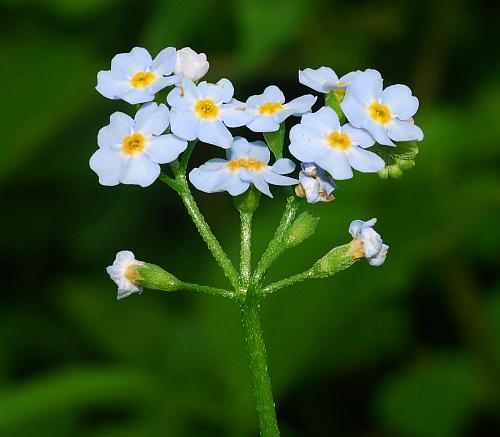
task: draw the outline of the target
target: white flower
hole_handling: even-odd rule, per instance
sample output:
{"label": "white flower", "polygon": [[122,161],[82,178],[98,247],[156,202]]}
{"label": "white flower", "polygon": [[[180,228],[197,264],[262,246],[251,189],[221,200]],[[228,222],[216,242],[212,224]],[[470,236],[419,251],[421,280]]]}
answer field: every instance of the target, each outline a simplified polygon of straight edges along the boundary
{"label": "white flower", "polygon": [[404,85],[396,84],[383,89],[383,79],[378,71],[369,69],[356,75],[348,89],[346,95],[341,104],[342,109],[350,123],[354,126],[368,130],[379,144],[395,146],[391,140],[400,141],[423,140],[423,131],[413,123],[412,117],[417,111],[419,104],[418,99],[412,95],[410,88]]}
{"label": "white flower", "polygon": [[265,143],[258,141],[252,143],[241,137],[236,137],[230,149],[226,151],[227,160],[221,159],[211,159],[201,166],[192,170],[189,175],[189,179],[196,188],[207,193],[226,191],[233,196],[239,195],[246,191],[252,183],[260,192],[272,197],[268,184],[279,185],[295,185],[298,180],[281,175],[292,172],[296,166],[290,159],[279,159],[271,166],[267,165],[270,159],[270,152]]}
{"label": "white flower", "polygon": [[121,299],[128,296],[133,293],[140,293],[143,291],[143,287],[136,282],[140,279],[140,274],[138,273],[137,268],[144,265],[144,263],[135,259],[134,254],[130,251],[121,251],[116,254],[116,257],[112,265],[106,268],[106,270],[112,280],[115,282],[118,287],[117,299]]}
{"label": "white flower", "polygon": [[96,90],[104,96],[111,99],[122,99],[131,104],[145,103],[153,100],[155,93],[168,86],[176,83],[181,79],[177,76],[171,76],[176,64],[176,50],[172,47],[166,48],[159,53],[154,60],[146,49],[139,47],[135,47],[128,53],[117,54],[111,61],[111,70],[98,72]]}
{"label": "white flower", "polygon": [[300,197],[306,197],[307,203],[326,202],[334,201],[334,196],[330,193],[335,190],[336,186],[332,178],[320,167],[313,163],[301,163],[301,171],[299,174],[300,185],[295,188],[296,194]]}
{"label": "white flower", "polygon": [[206,55],[203,53],[198,54],[188,46],[177,51],[177,55],[174,73],[180,75],[193,81],[196,81],[200,79],[207,73],[209,66]]}
{"label": "white flower", "polygon": [[334,70],[329,67],[323,66],[316,69],[307,68],[303,70],[299,70],[299,82],[304,85],[316,91],[326,94],[333,90],[338,95],[343,96],[347,87],[348,87],[353,79],[360,71],[355,71],[348,73],[340,78],[339,79]]}
{"label": "white flower", "polygon": [[359,241],[362,243],[363,253],[370,265],[379,266],[385,261],[389,246],[385,244],[384,245],[381,237],[373,228],[377,221],[376,217],[366,222],[359,220],[354,220],[350,225],[349,232],[354,239]]}
{"label": "white flower", "polygon": [[97,139],[99,148],[90,159],[90,166],[98,175],[100,184],[110,186],[120,183],[129,184],[135,184],[145,187],[151,185],[160,174],[160,164],[168,163],[176,159],[180,153],[186,149],[187,142],[172,134],[162,135],[168,126],[169,112],[165,104],[147,103],[137,112],[134,119],[124,113],[116,112],[110,116],[110,124],[104,127],[99,131]]}
{"label": "white flower", "polygon": [[183,139],[191,141],[197,138],[206,143],[216,145],[223,148],[230,148],[233,138],[227,127],[237,127],[245,125],[251,118],[243,103],[233,99],[234,87],[228,79],[222,79],[215,85],[204,81],[196,85],[190,80],[185,79],[167,95],[167,101],[172,107],[170,120],[172,132]]}
{"label": "white flower", "polygon": [[375,140],[365,131],[346,124],[341,127],[338,117],[334,110],[329,107],[324,107],[314,113],[306,114],[302,117],[300,124],[293,126],[290,132],[290,144],[289,149],[293,156],[304,162],[314,162],[326,170],[335,179],[350,179],[353,175],[351,167],[362,172],[377,172],[383,169],[385,165],[384,161],[376,154],[364,149],[373,145]]}
{"label": "white flower", "polygon": [[279,88],[273,85],[266,88],[262,94],[249,97],[246,102],[247,110],[253,115],[253,119],[246,125],[249,129],[255,132],[268,132],[277,131],[284,120],[292,115],[299,116],[310,111],[317,98],[311,95],[305,95],[297,98],[285,104],[285,96]]}

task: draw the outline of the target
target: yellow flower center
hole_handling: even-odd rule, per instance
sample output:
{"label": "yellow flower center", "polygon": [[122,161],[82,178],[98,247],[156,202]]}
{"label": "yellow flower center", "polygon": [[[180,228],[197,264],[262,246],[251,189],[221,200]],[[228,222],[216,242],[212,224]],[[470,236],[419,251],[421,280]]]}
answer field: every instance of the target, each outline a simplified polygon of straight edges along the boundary
{"label": "yellow flower center", "polygon": [[392,119],[391,115],[390,110],[387,106],[377,102],[373,102],[369,108],[370,115],[372,119],[382,124],[388,123]]}
{"label": "yellow flower center", "polygon": [[344,89],[338,88],[337,87],[334,91],[335,94],[341,97],[342,97],[346,94],[346,90]]}
{"label": "yellow flower center", "polygon": [[155,78],[157,76],[153,73],[151,72],[137,72],[130,80],[130,82],[134,87],[139,88],[148,86]]}
{"label": "yellow flower center", "polygon": [[259,110],[260,114],[266,115],[270,115],[274,114],[282,109],[282,104],[278,102],[267,102],[265,103],[259,107]]}
{"label": "yellow flower center", "polygon": [[122,148],[123,152],[130,155],[136,153],[140,152],[144,149],[145,145],[145,140],[143,136],[139,133],[135,133],[127,136],[123,139]]}
{"label": "yellow flower center", "polygon": [[330,146],[335,148],[339,148],[344,150],[349,148],[350,146],[351,148],[351,142],[348,134],[340,133],[335,131],[328,135],[327,140]]}
{"label": "yellow flower center", "polygon": [[227,163],[228,169],[232,171],[237,170],[243,167],[244,168],[249,171],[257,171],[262,169],[267,166],[263,161],[252,158],[244,159],[246,158],[241,158],[237,160],[232,160]]}
{"label": "yellow flower center", "polygon": [[219,111],[218,107],[213,100],[209,99],[205,99],[201,100],[198,100],[195,107],[195,110],[199,117],[207,119],[213,118],[217,116]]}
{"label": "yellow flower center", "polygon": [[125,271],[125,278],[134,284],[138,282],[137,281],[143,279],[138,271],[138,268],[142,266],[137,264],[133,264],[129,266],[128,266],[126,270]]}

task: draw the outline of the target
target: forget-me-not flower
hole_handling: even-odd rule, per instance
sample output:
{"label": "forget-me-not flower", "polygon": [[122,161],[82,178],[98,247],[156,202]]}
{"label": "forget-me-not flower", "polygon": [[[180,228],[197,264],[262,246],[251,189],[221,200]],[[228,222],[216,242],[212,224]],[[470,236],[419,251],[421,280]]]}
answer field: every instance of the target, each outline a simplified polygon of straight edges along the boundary
{"label": "forget-me-not flower", "polygon": [[229,79],[221,79],[215,85],[204,81],[196,85],[190,79],[185,79],[167,95],[167,101],[171,106],[171,116],[170,120],[172,132],[185,140],[191,141],[197,138],[206,143],[216,145],[223,148],[230,148],[233,141],[233,137],[227,127],[237,127],[245,125],[252,117],[245,108],[243,103],[233,99],[234,89]]}
{"label": "forget-me-not flower", "polygon": [[122,299],[134,293],[140,293],[143,291],[143,287],[136,282],[140,279],[140,275],[136,269],[144,265],[144,263],[135,259],[133,252],[125,250],[118,252],[112,265],[106,268],[106,270],[110,277],[116,284],[118,287],[117,299]]}
{"label": "forget-me-not flower", "polygon": [[209,66],[205,53],[198,53],[188,47],[185,47],[177,51],[177,55],[174,73],[188,79],[195,81],[200,79],[208,72]]}
{"label": "forget-me-not flower", "polygon": [[338,180],[351,178],[353,174],[351,167],[362,172],[377,172],[383,169],[385,165],[384,161],[376,154],[365,149],[373,145],[375,140],[365,131],[348,124],[341,126],[338,116],[332,108],[324,107],[314,113],[306,114],[302,117],[300,124],[293,126],[290,132],[290,144],[289,149],[293,156],[304,162],[314,162],[326,170],[333,178]]}
{"label": "forget-me-not flower", "polygon": [[249,129],[255,132],[270,132],[277,131],[283,121],[292,115],[299,116],[310,111],[317,98],[311,95],[306,95],[296,98],[285,104],[285,97],[281,90],[273,85],[266,88],[262,94],[249,97],[246,102],[247,111],[253,115],[253,117],[250,122],[246,124]]}
{"label": "forget-me-not flower", "polygon": [[423,131],[413,123],[412,117],[417,111],[419,104],[418,100],[407,86],[398,84],[383,89],[383,81],[379,71],[369,69],[356,75],[352,81],[341,104],[342,109],[350,123],[355,127],[367,129],[378,144],[394,146],[393,141],[408,141],[415,140],[419,141],[423,139]]}
{"label": "forget-me-not flower", "polygon": [[100,184],[110,186],[120,183],[129,184],[135,184],[145,187],[150,185],[156,180],[160,173],[160,164],[169,163],[176,159],[180,153],[186,149],[187,145],[186,141],[172,134],[163,135],[169,123],[169,112],[166,105],[152,102],[142,106],[136,114],[134,119],[121,112],[116,112],[110,116],[110,124],[104,127],[99,131],[97,139],[99,148],[90,159],[90,166],[98,175]]}
{"label": "forget-me-not flower", "polygon": [[211,159],[201,166],[192,170],[189,175],[189,179],[196,188],[207,193],[226,191],[233,196],[239,195],[246,191],[252,183],[259,191],[273,198],[269,188],[269,184],[286,186],[297,184],[297,180],[283,175],[292,172],[296,165],[289,159],[279,159],[272,166],[268,165],[270,158],[270,151],[266,144],[260,141],[250,142],[241,137],[235,137],[233,144],[226,152],[227,159]]}
{"label": "forget-me-not flower", "polygon": [[139,47],[135,47],[128,53],[117,54],[111,61],[111,70],[98,72],[96,90],[104,96],[111,99],[122,99],[131,104],[145,103],[153,100],[156,93],[162,89],[179,81],[180,77],[172,74],[176,63],[176,50],[172,47],[167,47],[158,54],[154,60],[146,49]]}
{"label": "forget-me-not flower", "polygon": [[377,221],[376,217],[365,222],[361,220],[354,220],[350,225],[349,232],[354,239],[361,242],[363,255],[368,261],[371,266],[380,266],[385,260],[389,246],[384,244],[381,237],[373,228]]}

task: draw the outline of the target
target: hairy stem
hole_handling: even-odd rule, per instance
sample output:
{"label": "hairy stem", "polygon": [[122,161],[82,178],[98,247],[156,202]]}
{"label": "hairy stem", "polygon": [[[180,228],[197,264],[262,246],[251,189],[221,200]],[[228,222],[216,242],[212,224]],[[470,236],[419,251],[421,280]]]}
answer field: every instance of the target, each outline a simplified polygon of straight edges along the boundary
{"label": "hairy stem", "polygon": [[249,296],[241,308],[241,312],[245,338],[247,358],[251,375],[252,383],[260,429],[260,435],[263,437],[275,437],[279,436],[279,431],[277,423],[275,408],[272,392],[270,379],[267,367],[266,350],[260,321],[258,301],[253,297]]}
{"label": "hairy stem", "polygon": [[299,209],[299,205],[295,196],[289,196],[282,217],[273,237],[261,258],[255,270],[252,280],[253,285],[258,285],[261,281],[268,268],[273,264],[283,251],[282,240],[285,232],[292,223]]}
{"label": "hairy stem", "polygon": [[251,269],[251,242],[252,222],[252,218],[253,214],[248,212],[240,212],[241,226],[241,235],[240,258],[240,269],[241,279],[244,287],[248,287],[250,281]]}
{"label": "hairy stem", "polygon": [[219,242],[212,232],[199,209],[188,187],[186,178],[184,174],[178,174],[175,181],[178,185],[178,192],[189,214],[197,229],[210,251],[235,290],[239,290],[239,276],[231,261],[222,248]]}
{"label": "hairy stem", "polygon": [[234,291],[207,286],[203,285],[188,283],[182,283],[180,290],[192,291],[211,295],[223,297],[231,299],[237,299],[239,294]]}
{"label": "hairy stem", "polygon": [[268,285],[260,291],[262,295],[267,295],[272,293],[278,290],[292,285],[298,282],[303,281],[312,277],[312,273],[310,269],[306,271],[298,274],[296,274],[282,280],[273,283]]}

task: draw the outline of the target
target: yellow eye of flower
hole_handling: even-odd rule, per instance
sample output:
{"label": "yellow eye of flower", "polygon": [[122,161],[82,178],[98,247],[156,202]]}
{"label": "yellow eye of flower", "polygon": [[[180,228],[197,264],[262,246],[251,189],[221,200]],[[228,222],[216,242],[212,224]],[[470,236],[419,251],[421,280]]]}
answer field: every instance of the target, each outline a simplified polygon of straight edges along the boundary
{"label": "yellow eye of flower", "polygon": [[259,110],[260,114],[266,115],[270,115],[274,114],[282,109],[282,104],[278,102],[267,102],[265,103],[259,107]]}
{"label": "yellow eye of flower", "polygon": [[145,144],[145,140],[143,136],[139,133],[135,133],[127,136],[123,139],[122,148],[123,152],[130,155],[136,153],[141,152],[144,148]]}
{"label": "yellow eye of flower", "polygon": [[328,135],[327,140],[330,146],[335,148],[339,148],[344,150],[349,148],[350,146],[351,148],[351,142],[348,134],[340,133],[335,131]]}
{"label": "yellow eye of flower", "polygon": [[130,80],[132,86],[136,87],[136,88],[149,86],[148,85],[155,79],[156,75],[154,73],[150,72],[137,72]]}
{"label": "yellow eye of flower", "polygon": [[370,115],[372,119],[382,124],[388,123],[391,119],[391,115],[390,110],[386,105],[381,104],[377,102],[375,102],[370,105],[369,109]]}
{"label": "yellow eye of flower", "polygon": [[209,99],[205,99],[201,100],[198,100],[195,107],[195,110],[199,117],[207,119],[213,118],[217,116],[219,111],[218,107],[213,100]]}
{"label": "yellow eye of flower", "polygon": [[339,96],[344,96],[346,94],[346,90],[345,89],[337,88],[333,92]]}
{"label": "yellow eye of flower", "polygon": [[257,171],[262,169],[267,165],[263,161],[252,158],[244,159],[246,158],[242,158],[237,160],[232,160],[227,163],[227,167],[232,171],[237,170],[243,167],[244,168],[249,171]]}

